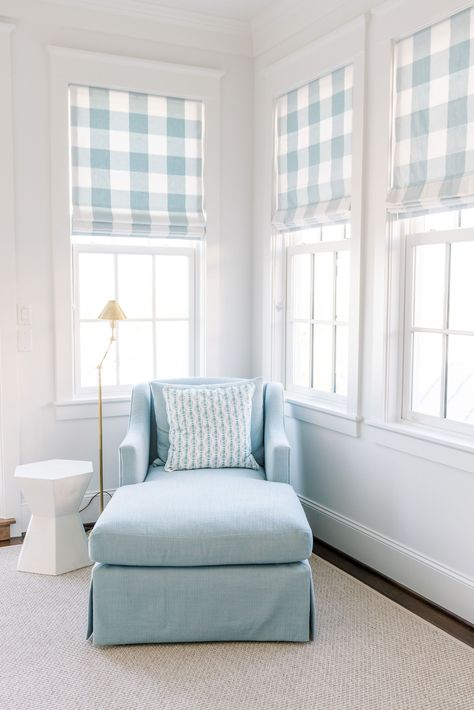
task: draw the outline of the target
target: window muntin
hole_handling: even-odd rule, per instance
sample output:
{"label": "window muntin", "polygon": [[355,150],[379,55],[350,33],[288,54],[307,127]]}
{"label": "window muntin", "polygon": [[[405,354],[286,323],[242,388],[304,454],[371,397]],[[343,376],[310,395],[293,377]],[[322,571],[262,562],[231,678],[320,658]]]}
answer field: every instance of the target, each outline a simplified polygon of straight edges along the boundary
{"label": "window muntin", "polygon": [[350,279],[350,223],[319,226],[287,234],[287,308],[286,391],[307,396],[338,401],[344,401],[348,393],[349,309]]}
{"label": "window muntin", "polygon": [[189,376],[197,373],[197,349],[196,316],[199,245],[190,245],[189,239],[182,248],[176,240],[172,246],[114,246],[109,238],[107,247],[94,244],[77,244],[73,246],[74,269],[74,318],[75,392],[80,395],[96,392],[97,365],[106,347],[110,332],[108,323],[96,319],[108,298],[118,298],[128,319],[117,324],[117,345],[110,352],[103,369],[103,386],[111,393],[128,393],[132,384],[138,381],[156,378]]}
{"label": "window muntin", "polygon": [[472,209],[458,210],[401,220],[399,225],[405,242],[406,262],[403,399],[402,414],[406,420],[472,434],[474,422],[474,319],[472,305],[474,301],[474,287],[472,276],[474,269],[474,229],[466,225],[471,223]]}

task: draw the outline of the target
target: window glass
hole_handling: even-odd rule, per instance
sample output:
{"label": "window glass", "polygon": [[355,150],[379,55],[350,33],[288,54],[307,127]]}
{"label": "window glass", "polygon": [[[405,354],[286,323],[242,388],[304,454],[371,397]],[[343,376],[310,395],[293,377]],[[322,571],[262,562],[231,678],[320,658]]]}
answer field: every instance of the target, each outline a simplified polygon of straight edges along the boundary
{"label": "window glass", "polygon": [[190,297],[194,274],[194,254],[164,253],[155,254],[144,247],[133,253],[112,248],[107,252],[96,250],[91,246],[89,251],[80,250],[76,252],[76,282],[79,293],[79,309],[75,311],[76,327],[76,388],[78,392],[97,387],[97,366],[104,354],[110,339],[110,323],[98,320],[98,316],[107,301],[117,297],[127,319],[117,323],[116,332],[117,343],[111,348],[103,367],[102,380],[105,387],[128,387],[139,381],[162,377],[179,377],[191,375],[194,371],[194,341],[190,338],[194,330],[194,309],[190,309]]}
{"label": "window glass", "polygon": [[[348,246],[341,246],[345,239],[351,238],[347,223],[324,225],[318,228],[323,236],[319,241],[306,240],[306,231],[315,236],[315,228],[288,233],[288,282],[292,286],[288,306],[287,387],[307,388],[310,395],[338,395],[346,398],[348,390],[349,344],[348,331],[350,299],[350,252]],[[298,249],[297,254],[292,251],[294,246]]]}
{"label": "window glass", "polygon": [[416,247],[415,252],[414,279],[414,326],[425,328],[443,328],[443,320],[445,269],[445,263],[446,249],[444,244],[430,244]]}

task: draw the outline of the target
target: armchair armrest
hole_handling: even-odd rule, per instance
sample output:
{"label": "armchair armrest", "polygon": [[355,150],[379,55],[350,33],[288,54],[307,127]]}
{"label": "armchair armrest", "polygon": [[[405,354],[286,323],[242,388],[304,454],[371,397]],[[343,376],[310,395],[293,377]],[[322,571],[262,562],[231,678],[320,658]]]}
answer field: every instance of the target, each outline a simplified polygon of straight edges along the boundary
{"label": "armchair armrest", "polygon": [[140,383],[133,387],[128,431],[119,448],[119,486],[143,482],[147,474],[150,455],[150,407],[151,397],[148,383]]}
{"label": "armchair armrest", "polygon": [[265,466],[266,477],[269,481],[289,483],[290,451],[290,446],[284,428],[284,407],[283,388],[281,384],[272,382],[266,384],[265,406],[264,446]]}

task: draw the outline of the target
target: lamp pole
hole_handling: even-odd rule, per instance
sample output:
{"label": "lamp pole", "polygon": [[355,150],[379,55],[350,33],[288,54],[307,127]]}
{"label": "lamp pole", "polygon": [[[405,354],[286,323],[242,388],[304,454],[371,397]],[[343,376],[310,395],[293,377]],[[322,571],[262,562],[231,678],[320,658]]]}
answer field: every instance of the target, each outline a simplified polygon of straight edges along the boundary
{"label": "lamp pole", "polygon": [[126,320],[126,317],[118,302],[110,299],[98,317],[99,320],[106,320],[110,321],[111,329],[111,333],[108,345],[104,354],[100,362],[97,366],[98,374],[98,409],[99,431],[99,481],[100,503],[100,511],[103,512],[104,508],[104,487],[103,464],[103,404],[102,381],[102,370],[104,362],[113,344],[116,340],[116,320]]}

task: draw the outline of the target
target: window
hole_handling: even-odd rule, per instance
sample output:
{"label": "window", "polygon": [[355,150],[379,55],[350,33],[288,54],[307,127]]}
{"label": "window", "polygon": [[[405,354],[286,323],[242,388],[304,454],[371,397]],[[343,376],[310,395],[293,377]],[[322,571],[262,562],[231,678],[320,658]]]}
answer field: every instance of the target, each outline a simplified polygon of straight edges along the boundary
{"label": "window", "polygon": [[128,319],[117,324],[117,344],[104,364],[103,383],[110,393],[126,392],[134,382],[161,377],[180,377],[195,374],[198,366],[196,314],[199,309],[199,283],[197,261],[202,252],[199,245],[205,231],[202,175],[203,157],[203,105],[198,101],[76,85],[69,87],[70,109],[71,189],[71,222],[74,274],[74,390],[79,396],[96,390],[97,366],[107,345],[109,334],[108,324],[97,317],[107,300],[118,299]]}
{"label": "window", "polygon": [[287,366],[286,381],[288,391],[305,393],[309,390],[313,390],[323,397],[328,395],[342,398],[348,395],[348,342],[350,275],[350,223],[345,223],[322,226],[287,234],[287,272],[288,276],[287,297]]}
{"label": "window", "polygon": [[474,59],[470,53],[474,12],[468,9],[399,41],[395,47],[394,117],[392,175],[387,207],[392,216],[391,228],[402,254],[401,302],[404,313],[402,335],[401,415],[403,419],[463,433],[472,433],[474,420],[474,320],[472,316],[474,259],[474,172],[470,158],[473,148],[474,120],[468,108],[473,99]]}
{"label": "window", "polygon": [[470,433],[474,420],[474,297],[474,209],[464,209],[401,220],[400,228],[406,243],[405,329],[404,336],[404,385],[403,414],[408,420]]}
{"label": "window", "polygon": [[353,65],[348,65],[279,97],[276,102],[276,202],[273,223],[277,240],[281,241],[286,268],[282,278],[285,285],[283,298],[286,304],[284,361],[285,388],[289,394],[335,404],[346,409],[349,392],[349,354],[351,310],[351,274],[352,270],[351,237],[352,115]]}
{"label": "window", "polygon": [[172,248],[161,241],[161,246],[130,246],[78,244],[74,246],[74,292],[75,374],[76,392],[81,395],[96,391],[97,379],[97,365],[103,354],[110,333],[107,322],[97,320],[98,313],[109,298],[117,298],[128,319],[117,324],[117,342],[104,364],[103,383],[106,389],[126,392],[134,382],[162,377],[183,377],[193,375],[197,369],[195,339],[196,321],[196,261],[199,257],[199,246],[189,242],[181,243],[177,239]]}

